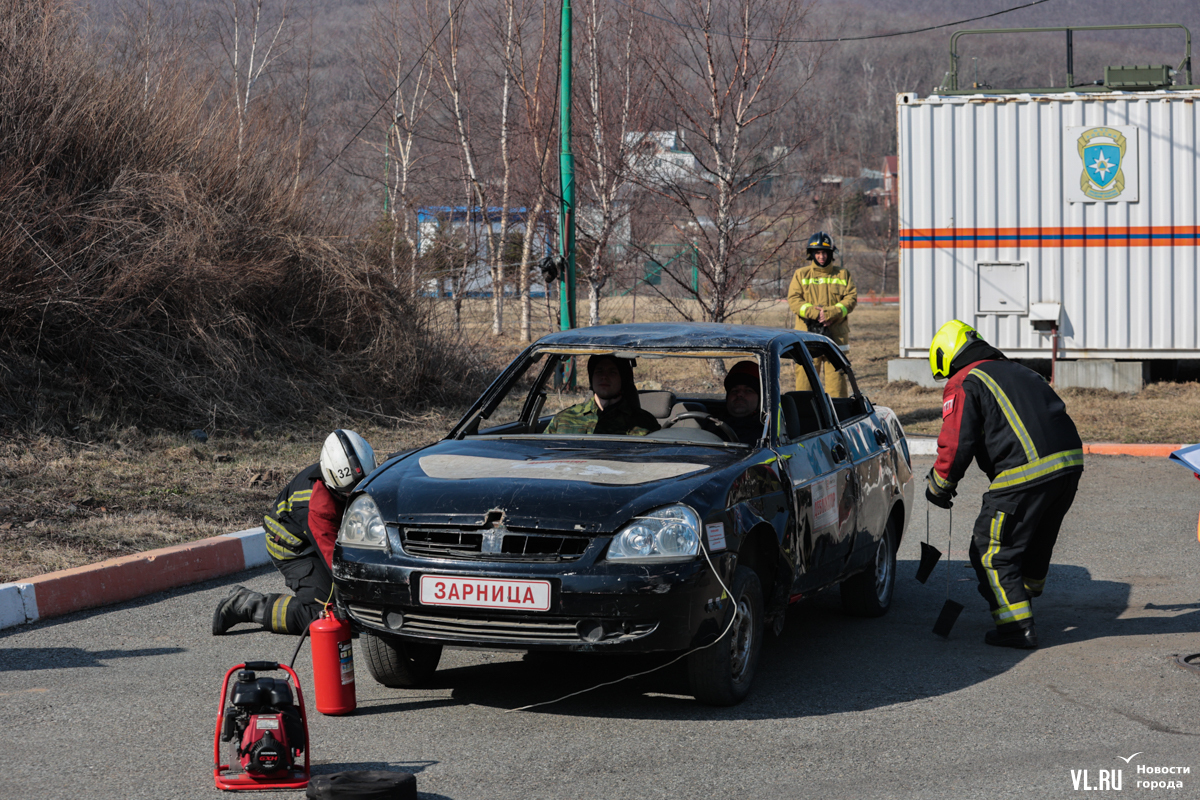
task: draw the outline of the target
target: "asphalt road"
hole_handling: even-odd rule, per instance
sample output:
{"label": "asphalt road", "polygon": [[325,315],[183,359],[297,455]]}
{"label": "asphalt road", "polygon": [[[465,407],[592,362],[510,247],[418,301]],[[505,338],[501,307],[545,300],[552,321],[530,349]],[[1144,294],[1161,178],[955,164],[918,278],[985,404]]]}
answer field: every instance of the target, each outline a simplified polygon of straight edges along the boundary
{"label": "asphalt road", "polygon": [[[313,709],[307,644],[297,664],[310,705],[315,772],[386,768],[415,772],[422,798],[877,798],[1068,798],[1121,774],[1122,796],[1200,797],[1200,673],[1177,665],[1175,657],[1200,652],[1200,547],[1196,540],[1200,480],[1162,459],[1092,456],[1059,543],[1045,595],[1035,604],[1042,648],[1032,653],[986,647],[981,640],[991,622],[964,559],[967,537],[984,481],[977,472],[965,482],[955,514],[951,554],[925,586],[913,580],[927,510],[922,499],[905,536],[894,608],[882,619],[862,620],[840,614],[836,591],[793,607],[782,635],[768,640],[752,697],[737,708],[702,707],[682,693],[683,677],[677,666],[530,712],[505,712],[641,669],[644,661],[607,659],[526,659],[522,654],[446,651],[434,687],[420,691],[389,690],[374,684],[360,660],[357,715],[324,718]],[[265,591],[282,584],[271,569],[0,632],[0,798],[212,798],[211,747],[221,679],[227,667],[246,659],[287,660],[295,640],[256,631],[214,639],[209,631],[212,608],[234,582]],[[947,641],[930,633],[947,593],[967,606]],[[931,510],[931,541],[945,552],[948,513]],[[1182,782],[1178,789],[1137,786],[1149,780]],[[1189,773],[1137,773],[1139,768],[1189,768]],[[913,466],[923,475],[932,461],[924,457]]]}

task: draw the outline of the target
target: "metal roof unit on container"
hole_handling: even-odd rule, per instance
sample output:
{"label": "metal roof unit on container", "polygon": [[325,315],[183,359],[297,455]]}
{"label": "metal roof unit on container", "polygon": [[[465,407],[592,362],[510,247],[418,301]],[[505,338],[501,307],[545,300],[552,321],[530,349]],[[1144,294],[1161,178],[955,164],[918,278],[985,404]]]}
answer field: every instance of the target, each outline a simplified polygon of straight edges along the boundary
{"label": "metal roof unit on container", "polygon": [[[1058,359],[1197,359],[1200,334],[1200,88],[1191,84],[1190,34],[1177,85],[1170,67],[1109,67],[1105,84],[1056,90],[958,91],[956,68],[950,72],[946,89],[924,99],[910,93],[898,95],[901,316],[900,356],[924,359],[937,327],[955,317],[975,326],[988,341],[1018,358],[1050,358],[1052,339],[1031,320],[1034,304],[1058,304]],[[1070,31],[1158,26],[1096,26],[1055,31]]]}

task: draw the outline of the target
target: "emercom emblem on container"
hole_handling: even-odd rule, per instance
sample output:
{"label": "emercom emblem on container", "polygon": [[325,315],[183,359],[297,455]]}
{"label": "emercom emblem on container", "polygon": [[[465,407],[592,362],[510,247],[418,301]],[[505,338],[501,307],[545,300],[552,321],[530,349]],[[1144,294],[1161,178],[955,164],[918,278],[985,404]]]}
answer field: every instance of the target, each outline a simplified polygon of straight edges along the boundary
{"label": "emercom emblem on container", "polygon": [[1101,126],[1097,127],[1068,127],[1065,145],[1077,155],[1080,168],[1078,190],[1068,189],[1068,201],[1073,202],[1116,201],[1136,202],[1138,198],[1137,131],[1136,126]]}
{"label": "emercom emblem on container", "polygon": [[1081,188],[1088,196],[1098,200],[1107,200],[1119,196],[1124,189],[1124,176],[1120,165],[1126,151],[1126,138],[1117,130],[1105,127],[1088,130],[1078,139],[1078,148],[1085,167],[1081,182]]}

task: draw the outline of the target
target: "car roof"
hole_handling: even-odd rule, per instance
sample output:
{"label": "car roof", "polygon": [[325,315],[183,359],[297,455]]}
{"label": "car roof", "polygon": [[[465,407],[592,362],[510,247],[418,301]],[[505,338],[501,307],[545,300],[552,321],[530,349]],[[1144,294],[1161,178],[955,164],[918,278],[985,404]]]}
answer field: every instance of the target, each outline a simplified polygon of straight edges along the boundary
{"label": "car roof", "polygon": [[788,342],[818,338],[805,332],[781,328],[733,324],[675,322],[663,323],[656,322],[607,325],[575,329],[548,334],[537,341],[534,346],[573,347],[601,347],[618,349],[635,348],[679,348],[694,349],[717,348],[768,348],[772,342],[779,340]]}

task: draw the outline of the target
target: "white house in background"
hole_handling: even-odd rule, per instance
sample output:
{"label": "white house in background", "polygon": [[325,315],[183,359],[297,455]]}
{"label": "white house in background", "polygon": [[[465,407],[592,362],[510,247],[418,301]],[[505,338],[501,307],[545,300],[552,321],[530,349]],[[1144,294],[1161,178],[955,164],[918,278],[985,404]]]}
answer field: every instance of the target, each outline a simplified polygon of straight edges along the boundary
{"label": "white house in background", "polygon": [[[417,252],[425,255],[436,241],[439,230],[461,236],[475,251],[475,256],[468,268],[462,290],[471,296],[490,296],[492,291],[491,273],[488,267],[485,235],[499,236],[502,208],[490,206],[485,212],[479,207],[454,206],[420,207],[417,212]],[[545,211],[540,221],[534,223],[537,229],[532,257],[535,263],[551,251],[556,217],[552,211]],[[526,228],[528,211],[523,207],[508,210],[508,228],[510,236],[523,234]],[[440,290],[435,279],[427,289],[430,293],[451,294],[452,280],[444,278]],[[545,294],[545,287],[540,281],[531,286],[531,295],[538,296]],[[516,268],[520,264],[509,264],[508,268]]]}
{"label": "white house in background", "polygon": [[683,181],[695,180],[705,174],[694,155],[686,150],[682,131],[651,131],[647,132],[630,132],[625,135],[625,142],[630,151],[630,169],[637,180],[662,186]]}

